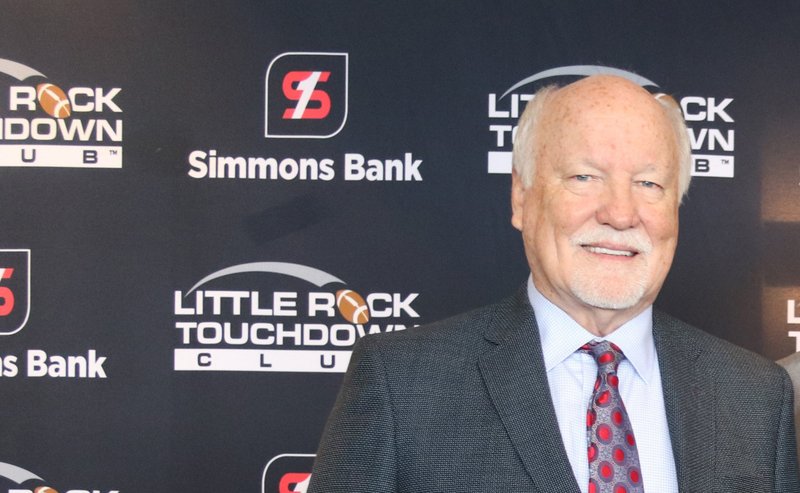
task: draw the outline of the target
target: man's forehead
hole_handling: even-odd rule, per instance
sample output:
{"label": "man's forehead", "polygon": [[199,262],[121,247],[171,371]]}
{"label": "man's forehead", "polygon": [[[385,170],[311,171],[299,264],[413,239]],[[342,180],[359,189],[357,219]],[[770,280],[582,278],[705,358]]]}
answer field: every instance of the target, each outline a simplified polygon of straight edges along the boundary
{"label": "man's forehead", "polygon": [[[542,134],[537,150],[542,166],[537,166],[537,173],[557,167],[591,163],[599,167],[616,162],[635,163],[638,170],[650,167],[677,173],[677,164],[676,151],[673,139],[663,137],[672,135],[673,130],[663,105],[650,93],[640,86],[626,79],[605,75],[588,77],[557,90],[547,102],[538,131]],[[585,152],[579,156],[575,152]]]}
{"label": "man's forehead", "polygon": [[553,112],[587,111],[592,109],[638,111],[646,112],[651,111],[662,113],[661,106],[652,94],[640,86],[626,79],[620,77],[604,75],[598,75],[585,78],[558,89],[554,94],[548,105]]}
{"label": "man's forehead", "polygon": [[[605,75],[598,75],[585,78],[556,90],[546,102],[541,119],[542,127],[539,132],[568,131],[574,126],[597,120],[611,120],[618,117],[621,121],[634,118],[645,124],[653,124],[661,130],[669,132],[669,119],[664,108],[653,95],[639,85],[621,77]],[[602,122],[595,122],[603,126]]]}

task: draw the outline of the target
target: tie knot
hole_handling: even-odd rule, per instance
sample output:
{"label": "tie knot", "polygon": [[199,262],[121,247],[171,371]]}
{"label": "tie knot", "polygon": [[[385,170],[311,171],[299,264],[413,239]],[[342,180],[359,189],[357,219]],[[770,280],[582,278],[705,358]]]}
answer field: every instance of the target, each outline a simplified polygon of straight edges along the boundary
{"label": "tie knot", "polygon": [[583,345],[580,350],[593,356],[598,366],[599,371],[603,372],[616,371],[619,364],[625,357],[624,354],[618,346],[606,340],[593,341]]}

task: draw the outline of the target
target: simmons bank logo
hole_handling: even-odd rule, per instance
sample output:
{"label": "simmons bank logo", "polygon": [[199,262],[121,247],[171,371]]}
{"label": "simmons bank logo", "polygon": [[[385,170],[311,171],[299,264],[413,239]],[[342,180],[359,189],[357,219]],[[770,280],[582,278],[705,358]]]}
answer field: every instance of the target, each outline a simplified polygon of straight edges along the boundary
{"label": "simmons bank logo", "polygon": [[0,336],[14,334],[21,330],[27,322],[30,311],[30,249],[0,249]]}
{"label": "simmons bank logo", "polygon": [[[265,78],[265,114],[264,137],[270,138],[325,139],[336,136],[344,127],[348,114],[348,82],[349,58],[347,53],[286,52],[277,56],[269,63]],[[423,182],[423,159],[409,150],[403,149],[376,156],[359,152],[331,153],[312,153],[298,148],[295,155],[278,154],[246,155],[212,146],[194,150],[188,154],[188,176],[194,179],[267,181],[278,182],[298,181]]]}
{"label": "simmons bank logo", "polygon": [[37,70],[12,60],[0,59],[0,166],[23,167],[122,168],[123,121],[118,116],[123,112],[117,100],[121,88],[101,88],[94,84],[66,86],[63,82],[52,80]]}
{"label": "simmons bank logo", "polygon": [[289,52],[280,55],[273,59],[267,69],[265,80],[265,138],[329,138],[339,133],[344,126],[347,118],[348,102],[348,53],[315,53]]}
{"label": "simmons bank logo", "polygon": [[420,316],[413,306],[420,293],[374,292],[357,292],[349,287],[345,281],[319,269],[299,264],[278,262],[256,262],[232,266],[207,275],[185,291],[175,291],[173,298],[177,344],[174,354],[174,370],[179,371],[306,372],[342,373],[347,369],[353,344],[367,334],[405,330],[410,325],[415,325]]}
{"label": "simmons bank logo", "polygon": [[[0,352],[0,379],[7,379],[22,376],[29,378],[78,378],[103,379],[107,377],[103,366],[108,358],[99,355],[95,349],[88,349],[85,355],[71,355],[53,354],[37,348],[28,350],[21,354]],[[10,335],[19,332],[27,323],[30,312],[30,273],[31,251],[27,249],[0,249],[0,336]]]}
{"label": "simmons bank logo", "polygon": [[[488,96],[488,108],[490,147],[487,157],[487,171],[491,174],[510,174],[512,169],[512,145],[516,130],[517,121],[527,102],[531,100],[536,90],[544,85],[557,82],[559,78],[572,78],[600,74],[615,75],[626,78],[644,87],[659,88],[656,83],[630,72],[603,66],[586,66],[582,65],[555,68],[536,73],[519,81],[500,94],[491,92]],[[734,99],[725,97],[687,96],[680,98],[680,104],[687,124],[693,159],[692,176],[734,178],[735,130],[733,126],[734,120],[729,112]]]}
{"label": "simmons bank logo", "polygon": [[272,458],[265,467],[262,477],[262,488],[261,493],[306,493],[309,485],[315,454],[283,454]]}
{"label": "simmons bank logo", "polygon": [[88,488],[66,489],[57,489],[48,485],[49,483],[37,475],[27,470],[12,464],[0,462],[0,484],[3,488],[0,491],[8,493],[119,493],[119,490],[113,489],[100,489]]}

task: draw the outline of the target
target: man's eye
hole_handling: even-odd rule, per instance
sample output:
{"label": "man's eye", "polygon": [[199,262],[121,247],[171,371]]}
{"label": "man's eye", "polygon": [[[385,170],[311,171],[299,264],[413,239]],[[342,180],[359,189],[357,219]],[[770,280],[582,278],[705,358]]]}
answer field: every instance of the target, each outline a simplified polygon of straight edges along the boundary
{"label": "man's eye", "polygon": [[582,182],[586,182],[590,180],[592,176],[588,175],[576,175],[572,178],[575,179],[577,181]]}
{"label": "man's eye", "polygon": [[640,182],[641,185],[646,188],[662,188],[657,183],[650,181],[646,181],[646,180]]}

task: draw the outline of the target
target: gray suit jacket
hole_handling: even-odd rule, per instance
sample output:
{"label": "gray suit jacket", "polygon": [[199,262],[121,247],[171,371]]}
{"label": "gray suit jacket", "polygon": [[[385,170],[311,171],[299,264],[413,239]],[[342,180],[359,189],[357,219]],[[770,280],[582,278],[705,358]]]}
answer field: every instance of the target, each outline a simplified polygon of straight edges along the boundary
{"label": "gray suit jacket", "polygon": [[[786,369],[793,383],[793,387],[795,395],[800,395],[800,352],[796,352],[788,356],[777,361],[777,363]],[[794,413],[795,425],[796,431],[800,426],[800,398],[796,398],[794,404]],[[796,436],[798,443],[798,448],[800,451],[800,434]]]}
{"label": "gray suit jacket", "polygon": [[[535,319],[524,288],[514,296],[500,303],[418,329],[366,337],[357,344],[341,390],[323,435],[311,479],[309,493],[470,492],[507,492],[567,493],[579,491],[562,442],[550,394]],[[773,363],[661,313],[654,312],[654,336],[661,370],[667,415],[681,492],[799,492],[792,410],[792,385],[786,372]]]}

